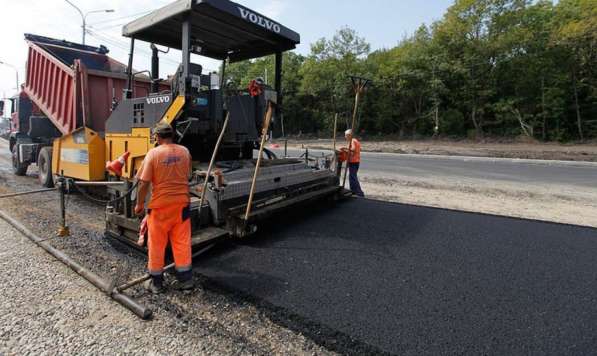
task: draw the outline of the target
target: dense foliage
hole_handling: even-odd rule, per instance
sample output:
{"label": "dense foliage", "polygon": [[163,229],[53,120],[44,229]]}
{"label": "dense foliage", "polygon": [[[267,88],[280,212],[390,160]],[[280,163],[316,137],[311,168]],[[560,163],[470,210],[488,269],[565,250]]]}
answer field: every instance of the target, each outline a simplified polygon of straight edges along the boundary
{"label": "dense foliage", "polygon": [[[401,137],[426,137],[435,136],[480,138],[488,136],[506,137],[523,136],[548,141],[586,140],[597,137],[597,0],[561,0],[555,4],[550,1],[510,0],[456,0],[441,20],[429,26],[422,26],[411,36],[402,40],[395,48],[371,51],[368,43],[350,28],[341,29],[332,39],[322,39],[313,44],[307,57],[288,52],[284,58],[284,121],[286,134],[314,133],[329,137],[335,112],[340,114],[339,130],[346,128],[354,97],[348,76],[357,75],[371,78],[375,84],[367,91],[359,117],[359,132],[369,135],[397,134]],[[272,83],[274,58],[268,58],[231,65],[228,76],[244,87],[252,78],[268,76],[268,82]]]}

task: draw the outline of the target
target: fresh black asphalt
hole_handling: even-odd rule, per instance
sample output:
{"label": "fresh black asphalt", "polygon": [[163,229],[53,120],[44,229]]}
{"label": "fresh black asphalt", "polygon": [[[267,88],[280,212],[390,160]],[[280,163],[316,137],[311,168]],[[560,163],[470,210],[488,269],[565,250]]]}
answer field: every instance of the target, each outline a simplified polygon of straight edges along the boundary
{"label": "fresh black asphalt", "polygon": [[217,284],[242,293],[268,305],[283,310],[306,325],[304,333],[341,352],[382,352],[412,355],[465,354],[593,354],[597,348],[597,229],[395,204],[359,199],[341,203],[334,207],[322,206],[300,215],[290,214],[274,221],[271,227],[244,243],[233,243],[220,247],[196,266],[199,272]]}

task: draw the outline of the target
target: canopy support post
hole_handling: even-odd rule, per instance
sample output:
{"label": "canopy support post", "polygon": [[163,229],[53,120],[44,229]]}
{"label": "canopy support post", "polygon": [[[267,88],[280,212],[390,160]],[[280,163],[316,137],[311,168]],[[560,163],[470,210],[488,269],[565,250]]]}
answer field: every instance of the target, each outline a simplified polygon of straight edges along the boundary
{"label": "canopy support post", "polygon": [[283,102],[282,83],[283,52],[279,51],[275,55],[275,90],[277,94],[277,102],[275,108],[275,122],[281,120]]}
{"label": "canopy support post", "polygon": [[123,99],[130,99],[132,98],[133,86],[133,62],[134,56],[135,40],[133,36],[131,39],[129,57],[127,71],[127,84],[123,94]]}
{"label": "canopy support post", "polygon": [[182,25],[182,71],[181,82],[179,86],[181,91],[180,95],[186,95],[190,90],[191,81],[189,77],[190,69],[191,40],[191,25],[189,19],[187,15]]}

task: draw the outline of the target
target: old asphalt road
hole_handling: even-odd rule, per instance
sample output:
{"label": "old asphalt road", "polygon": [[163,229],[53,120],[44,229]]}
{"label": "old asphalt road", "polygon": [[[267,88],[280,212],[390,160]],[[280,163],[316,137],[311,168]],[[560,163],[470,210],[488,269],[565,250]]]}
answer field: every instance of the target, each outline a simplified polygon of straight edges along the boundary
{"label": "old asphalt road", "polygon": [[289,327],[295,327],[328,346],[344,352],[383,352],[414,355],[463,354],[592,354],[597,347],[597,229],[411,206],[359,199],[342,203],[333,209],[323,207],[307,216],[291,215],[247,243],[222,246],[198,265],[201,272],[220,285],[243,293],[266,305],[288,311]]}
{"label": "old asphalt road", "polygon": [[[449,156],[403,155],[399,154],[362,152],[361,172],[371,176],[382,176],[389,177],[398,175],[416,178],[423,177],[445,177],[451,179],[469,179],[504,182],[519,184],[540,184],[586,188],[597,188],[597,163],[591,162],[569,162],[505,159]],[[321,156],[322,152],[328,154],[332,151],[310,150],[310,157]],[[296,157],[302,155],[304,151],[288,149],[289,156]],[[284,154],[283,149],[274,149],[275,153],[280,156]]]}

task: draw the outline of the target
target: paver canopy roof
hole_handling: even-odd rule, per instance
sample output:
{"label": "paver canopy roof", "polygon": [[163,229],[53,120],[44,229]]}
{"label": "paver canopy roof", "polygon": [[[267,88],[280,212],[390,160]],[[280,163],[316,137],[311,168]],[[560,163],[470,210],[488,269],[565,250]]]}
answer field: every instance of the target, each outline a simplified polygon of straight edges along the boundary
{"label": "paver canopy roof", "polygon": [[191,42],[193,49],[193,53],[216,59],[230,58],[231,61],[239,61],[247,59],[256,58],[293,49],[300,43],[300,35],[275,21],[243,6],[228,0],[179,0],[130,23],[123,28],[123,35],[137,39],[180,50],[182,46],[182,24],[187,18],[191,25]]}

